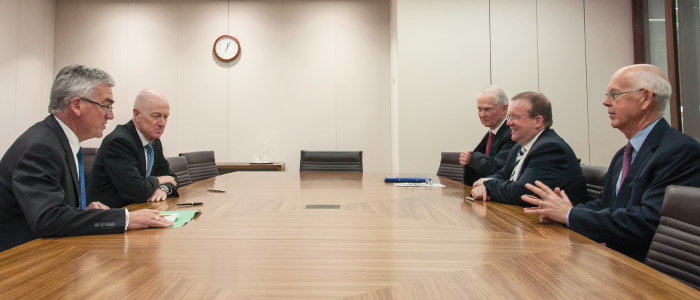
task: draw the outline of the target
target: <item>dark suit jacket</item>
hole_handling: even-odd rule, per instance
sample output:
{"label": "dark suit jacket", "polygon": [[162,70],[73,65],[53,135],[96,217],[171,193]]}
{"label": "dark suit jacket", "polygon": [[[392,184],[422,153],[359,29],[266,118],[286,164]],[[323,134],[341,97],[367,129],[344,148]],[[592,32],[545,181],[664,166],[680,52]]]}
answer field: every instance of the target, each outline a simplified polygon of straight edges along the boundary
{"label": "dark suit jacket", "polygon": [[79,180],[76,168],[76,163],[67,138],[59,124],[51,114],[48,117],[32,126],[13,143],[0,161],[0,251],[16,246],[39,237],[52,237],[123,232],[125,227],[125,213],[123,209],[100,210],[90,210],[84,211],[78,208],[79,202]]}
{"label": "dark suit jacket", "polygon": [[551,187],[559,187],[563,189],[574,204],[585,201],[586,193],[585,180],[577,158],[569,145],[550,128],[546,128],[535,142],[524,159],[520,171],[520,175],[516,181],[509,180],[516,163],[516,157],[522,146],[517,144],[510,151],[506,164],[495,174],[488,177],[493,179],[483,182],[491,201],[528,206],[530,205],[520,199],[523,194],[533,194],[525,188],[525,184],[538,180]]}
{"label": "dark suit jacket", "polygon": [[517,144],[511,138],[511,129],[504,123],[497,132],[492,141],[491,151],[491,155],[485,155],[489,135],[488,131],[473,151],[468,165],[464,167],[465,184],[471,185],[478,179],[492,175],[499,171],[505,164],[509,153],[512,147]]}
{"label": "dark suit jacket", "polygon": [[[154,151],[154,162],[150,176],[145,179],[146,169],[146,160],[143,145],[132,120],[123,125],[118,125],[113,132],[106,136],[101,145],[96,156],[87,191],[88,199],[98,196],[105,205],[112,207],[120,207],[135,203],[145,203],[159,187],[157,176],[171,176],[177,180],[176,175],[170,171],[168,163],[164,156],[160,139],[152,140]],[[169,196],[178,196],[176,186],[168,185],[172,192]]]}
{"label": "dark suit jacket", "polygon": [[661,207],[667,185],[676,185],[700,187],[700,143],[670,127],[665,120],[661,119],[652,130],[640,148],[617,195],[615,191],[623,160],[624,147],[618,151],[612,160],[605,178],[604,188],[599,198],[572,208],[569,215],[569,224],[571,229],[598,242],[605,242],[607,246],[640,261],[644,260],[659,222]]}

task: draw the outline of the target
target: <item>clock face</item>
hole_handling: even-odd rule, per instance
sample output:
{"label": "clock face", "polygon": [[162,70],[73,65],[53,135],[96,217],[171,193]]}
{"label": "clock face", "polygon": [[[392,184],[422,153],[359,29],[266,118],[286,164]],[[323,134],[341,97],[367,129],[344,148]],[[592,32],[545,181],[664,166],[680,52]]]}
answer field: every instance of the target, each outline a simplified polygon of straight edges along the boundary
{"label": "clock face", "polygon": [[239,55],[240,51],[240,44],[236,38],[228,35],[222,35],[215,41],[214,48],[215,55],[221,60],[224,61],[229,62],[235,59]]}

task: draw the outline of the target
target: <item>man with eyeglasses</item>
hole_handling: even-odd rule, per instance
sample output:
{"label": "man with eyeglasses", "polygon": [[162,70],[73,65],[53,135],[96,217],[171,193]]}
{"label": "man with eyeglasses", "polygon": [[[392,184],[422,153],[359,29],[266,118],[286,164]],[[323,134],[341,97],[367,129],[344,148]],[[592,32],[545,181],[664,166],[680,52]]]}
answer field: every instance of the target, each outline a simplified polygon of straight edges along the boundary
{"label": "man with eyeglasses", "polygon": [[101,137],[108,121],[114,118],[111,107],[114,102],[112,93],[113,79],[104,71],[79,65],[74,65],[61,68],[53,83],[49,106],[50,115],[27,130],[12,144],[0,161],[0,252],[39,237],[55,237],[81,235],[115,233],[151,227],[167,227],[174,223],[159,217],[158,210],[141,210],[130,212],[126,209],[112,209],[101,203],[101,195],[96,195],[91,198],[86,197],[80,142],[92,138]]}
{"label": "man with eyeglasses", "polygon": [[526,214],[539,214],[541,223],[550,221],[566,224],[570,229],[640,261],[645,259],[660,218],[660,212],[666,186],[677,185],[700,187],[700,144],[690,137],[675,130],[662,118],[665,107],[671,95],[671,86],[661,70],[651,65],[631,65],[620,69],[611,77],[603,104],[607,108],[612,127],[621,131],[629,142],[614,155],[605,177],[604,188],[598,199],[583,204],[573,205],[568,192],[550,189],[548,184],[541,182],[526,187],[540,197],[523,196],[522,200],[539,206],[525,209]]}
{"label": "man with eyeglasses", "polygon": [[106,136],[98,150],[87,192],[88,196],[97,195],[109,195],[102,198],[103,202],[109,206],[120,207],[135,203],[142,203],[148,201],[162,201],[169,197],[178,196],[177,189],[177,177],[169,168],[168,162],[164,157],[162,145],[160,138],[164,132],[169,116],[169,102],[158,90],[146,89],[137,94],[134,104],[132,120],[123,125],[118,125],[113,132]]}
{"label": "man with eyeglasses", "polygon": [[571,148],[554,130],[550,128],[553,123],[551,103],[543,94],[534,92],[523,92],[512,98],[507,124],[511,129],[511,139],[517,143],[511,150],[504,166],[496,174],[477,180],[472,187],[471,193],[474,199],[520,205],[530,205],[521,200],[521,195],[532,193],[524,187],[528,184],[539,180],[553,186],[559,187],[568,191],[574,202],[581,202],[585,199],[586,191],[585,180],[577,158]]}
{"label": "man with eyeglasses", "polygon": [[473,151],[465,151],[460,154],[460,164],[464,166],[464,184],[471,185],[480,178],[492,175],[502,168],[506,161],[508,154],[515,143],[511,138],[511,131],[509,127],[505,125],[508,108],[508,98],[502,89],[496,86],[490,86],[482,91],[477,99],[478,115],[482,125],[490,129]]}

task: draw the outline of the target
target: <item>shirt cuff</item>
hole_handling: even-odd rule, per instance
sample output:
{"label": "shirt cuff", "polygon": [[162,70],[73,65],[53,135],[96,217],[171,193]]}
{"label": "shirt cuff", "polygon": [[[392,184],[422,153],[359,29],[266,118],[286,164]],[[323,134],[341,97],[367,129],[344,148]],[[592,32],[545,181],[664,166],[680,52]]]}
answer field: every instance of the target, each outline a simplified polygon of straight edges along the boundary
{"label": "shirt cuff", "polygon": [[572,208],[570,208],[567,213],[566,218],[566,226],[569,227],[570,227],[569,218]]}
{"label": "shirt cuff", "polygon": [[129,223],[129,213],[128,209],[125,208],[125,231],[127,231]]}

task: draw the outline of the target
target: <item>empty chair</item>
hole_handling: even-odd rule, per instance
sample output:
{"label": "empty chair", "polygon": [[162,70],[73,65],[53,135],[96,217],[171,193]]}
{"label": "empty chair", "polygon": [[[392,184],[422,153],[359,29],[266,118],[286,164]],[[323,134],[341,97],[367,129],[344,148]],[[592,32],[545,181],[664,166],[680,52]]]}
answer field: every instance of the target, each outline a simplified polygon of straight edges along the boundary
{"label": "empty chair", "polygon": [[86,187],[89,180],[91,174],[98,149],[99,148],[91,148],[83,147],[82,149],[83,161],[83,166],[85,177],[85,181]]}
{"label": "empty chair", "polygon": [[603,189],[605,176],[607,172],[607,168],[600,166],[584,165],[580,165],[586,182],[587,196],[587,201],[596,200],[599,196]]}
{"label": "empty chair", "polygon": [[192,182],[194,182],[205,179],[217,176],[219,175],[216,165],[214,151],[198,151],[196,152],[180,153],[179,156],[184,156],[187,161],[187,166],[190,173]]}
{"label": "empty chair", "polygon": [[460,152],[441,152],[441,158],[439,167],[437,171],[437,175],[444,177],[463,183],[464,181],[464,167],[459,162]]}
{"label": "empty chair", "polygon": [[169,164],[170,170],[177,176],[178,180],[178,187],[189,185],[193,182],[189,171],[186,157],[182,156],[177,156],[175,157],[168,157],[166,158]]}
{"label": "empty chair", "polygon": [[362,151],[313,151],[301,150],[300,168],[300,172],[311,171],[330,171],[353,172],[363,172]]}
{"label": "empty chair", "polygon": [[661,218],[647,256],[646,264],[695,288],[700,290],[700,217],[700,188],[681,186],[669,186],[666,190],[661,212]]}

